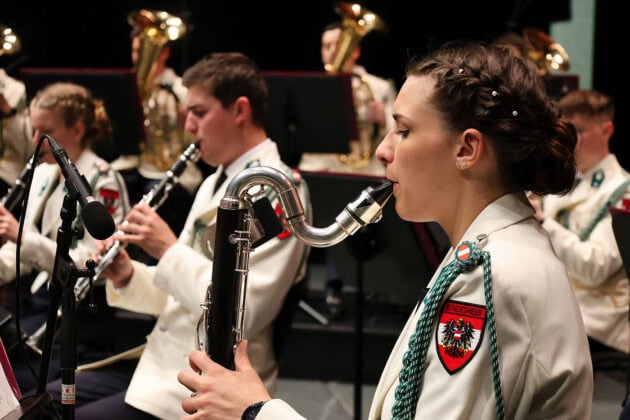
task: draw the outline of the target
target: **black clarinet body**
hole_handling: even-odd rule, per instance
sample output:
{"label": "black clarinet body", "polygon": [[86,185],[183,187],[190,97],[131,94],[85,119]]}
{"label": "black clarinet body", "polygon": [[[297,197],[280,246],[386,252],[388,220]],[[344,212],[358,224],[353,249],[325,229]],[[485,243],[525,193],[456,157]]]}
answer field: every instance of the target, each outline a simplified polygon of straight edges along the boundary
{"label": "black clarinet body", "polygon": [[[198,143],[191,143],[166,173],[166,175],[147,193],[142,198],[138,204],[146,204],[155,209],[159,208],[168,197],[169,193],[175,185],[179,182],[179,178],[188,166],[188,162],[194,162],[198,161],[200,156]],[[121,242],[116,240],[111,246],[100,255],[99,260],[95,269],[95,275],[91,278],[81,278],[77,280],[75,287],[75,295],[78,302],[84,299],[92,284],[100,280],[104,271],[119,253],[122,246]]]}
{"label": "black clarinet body", "polygon": [[28,177],[32,172],[34,161],[34,156],[32,156],[18,176],[14,184],[2,198],[0,204],[8,210],[14,212],[18,205],[23,199]]}

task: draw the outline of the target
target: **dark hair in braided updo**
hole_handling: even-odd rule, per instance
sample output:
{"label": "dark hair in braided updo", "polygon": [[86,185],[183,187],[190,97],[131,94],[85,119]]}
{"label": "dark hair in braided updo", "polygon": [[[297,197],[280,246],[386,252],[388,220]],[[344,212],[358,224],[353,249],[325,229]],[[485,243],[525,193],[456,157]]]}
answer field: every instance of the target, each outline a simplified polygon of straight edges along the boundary
{"label": "dark hair in braided updo", "polygon": [[554,102],[547,96],[543,82],[536,70],[523,59],[516,57],[509,49],[477,43],[459,44],[451,43],[423,57],[414,59],[408,64],[407,75],[429,75],[435,82],[434,95],[428,100],[442,116],[446,127],[454,132],[461,132],[468,128],[476,128],[490,140],[496,153],[500,175],[509,189],[530,191],[538,194],[567,193],[574,184],[576,173],[574,154],[577,138],[573,126],[560,118],[560,111]]}
{"label": "dark hair in braided updo", "polygon": [[85,129],[85,133],[81,141],[83,147],[110,140],[112,132],[111,122],[105,109],[103,101],[94,98],[89,90],[82,86],[73,83],[59,82],[47,86],[38,92],[31,102],[31,107],[46,109],[57,109],[66,127],[71,127],[79,121],[83,122]]}

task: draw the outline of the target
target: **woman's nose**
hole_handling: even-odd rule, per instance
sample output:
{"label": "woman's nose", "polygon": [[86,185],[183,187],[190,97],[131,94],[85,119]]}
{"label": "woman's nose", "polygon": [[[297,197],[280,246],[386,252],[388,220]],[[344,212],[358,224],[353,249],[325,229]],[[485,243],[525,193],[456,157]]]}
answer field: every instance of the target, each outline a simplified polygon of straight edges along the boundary
{"label": "woman's nose", "polygon": [[391,144],[389,132],[383,139],[378,146],[375,152],[375,156],[383,163],[390,163],[393,158],[393,147],[392,149]]}

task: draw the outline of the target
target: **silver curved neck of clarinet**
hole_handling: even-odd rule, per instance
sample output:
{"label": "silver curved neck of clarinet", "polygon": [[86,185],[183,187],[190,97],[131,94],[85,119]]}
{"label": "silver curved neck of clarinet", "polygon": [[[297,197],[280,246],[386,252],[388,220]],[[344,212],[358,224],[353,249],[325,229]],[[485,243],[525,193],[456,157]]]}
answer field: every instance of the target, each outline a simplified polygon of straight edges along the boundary
{"label": "silver curved neck of clarinet", "polygon": [[335,245],[368,224],[378,222],[382,216],[382,210],[392,194],[393,184],[389,181],[385,181],[382,185],[375,188],[369,187],[363,190],[359,196],[342,210],[331,225],[324,227],[314,227],[307,222],[303,206],[296,188],[288,177],[281,171],[271,167],[261,166],[246,169],[242,171],[231,180],[227,187],[225,195],[221,201],[220,207],[226,209],[235,209],[244,207],[242,197],[245,192],[254,186],[261,185],[273,188],[276,192],[281,205],[287,228],[297,237],[307,244],[314,247],[327,247]]}

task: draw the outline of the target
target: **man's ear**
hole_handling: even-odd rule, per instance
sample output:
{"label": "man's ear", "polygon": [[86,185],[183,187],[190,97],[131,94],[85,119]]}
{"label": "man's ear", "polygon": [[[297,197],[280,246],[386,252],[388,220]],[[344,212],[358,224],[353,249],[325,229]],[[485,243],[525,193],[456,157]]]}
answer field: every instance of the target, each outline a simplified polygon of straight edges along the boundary
{"label": "man's ear", "polygon": [[478,129],[467,129],[458,137],[455,152],[455,164],[458,169],[467,169],[479,162],[483,153],[485,146],[483,135]]}
{"label": "man's ear", "polygon": [[613,136],[614,132],[614,123],[609,120],[602,123],[601,128],[604,135],[609,139]]}
{"label": "man's ear", "polygon": [[250,102],[248,98],[244,96],[239,96],[236,100],[233,106],[234,112],[234,116],[236,120],[236,123],[241,123],[249,119],[251,115],[251,106]]}

